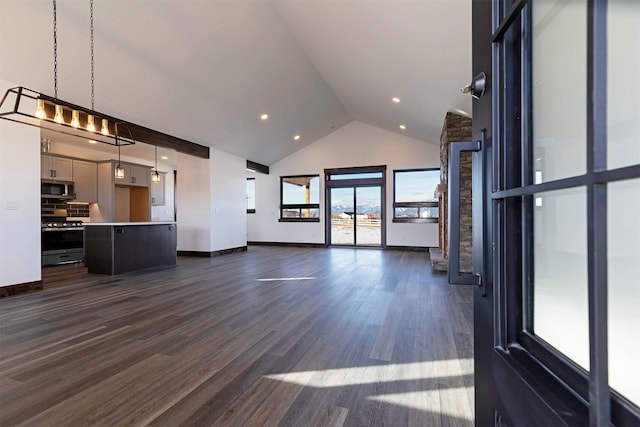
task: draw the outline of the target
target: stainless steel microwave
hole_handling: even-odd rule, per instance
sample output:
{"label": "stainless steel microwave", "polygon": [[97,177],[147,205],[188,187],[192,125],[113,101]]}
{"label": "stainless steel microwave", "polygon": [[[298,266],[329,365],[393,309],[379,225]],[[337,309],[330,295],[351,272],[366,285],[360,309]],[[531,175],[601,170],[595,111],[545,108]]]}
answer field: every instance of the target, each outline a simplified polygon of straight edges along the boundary
{"label": "stainless steel microwave", "polygon": [[70,200],[75,198],[74,187],[74,182],[55,181],[41,180],[41,198],[54,198],[65,199]]}

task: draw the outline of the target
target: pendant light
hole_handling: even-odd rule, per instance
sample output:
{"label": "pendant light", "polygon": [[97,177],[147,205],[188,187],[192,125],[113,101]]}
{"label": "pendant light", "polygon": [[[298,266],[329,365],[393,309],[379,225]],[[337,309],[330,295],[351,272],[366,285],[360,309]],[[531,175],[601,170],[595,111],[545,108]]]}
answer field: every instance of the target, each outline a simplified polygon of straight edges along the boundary
{"label": "pendant light", "polygon": [[61,105],[55,105],[55,111],[54,122],[60,124],[64,123],[63,113],[63,109]]}
{"label": "pendant light", "polygon": [[155,166],[152,173],[151,178],[151,182],[154,183],[160,183],[161,179],[160,175],[158,171],[157,158],[157,144],[155,147]]}
{"label": "pendant light", "polygon": [[42,99],[37,99],[36,102],[37,102],[36,117],[39,119],[44,119],[46,118],[46,114],[44,104],[44,100]]}
{"label": "pendant light", "polygon": [[124,168],[121,167],[120,160],[120,147],[118,139],[118,124],[116,121],[115,126],[115,138],[116,144],[118,148],[118,163],[116,167],[114,172],[116,180],[117,179],[124,179],[125,177],[125,173]]}
{"label": "pendant light", "polygon": [[87,130],[90,132],[94,132],[96,131],[95,124],[95,116],[90,114],[88,114],[87,117]]}
{"label": "pendant light", "polygon": [[108,120],[106,119],[102,119],[102,124],[101,133],[106,136],[109,135],[108,124]]}
{"label": "pendant light", "polygon": [[75,128],[77,128],[80,126],[79,115],[79,111],[77,110],[72,110],[72,115],[71,126]]}
{"label": "pendant light", "polygon": [[125,173],[124,168],[121,167],[120,160],[120,147],[118,144],[118,163],[115,169],[115,178],[118,179],[124,179],[125,177]]}

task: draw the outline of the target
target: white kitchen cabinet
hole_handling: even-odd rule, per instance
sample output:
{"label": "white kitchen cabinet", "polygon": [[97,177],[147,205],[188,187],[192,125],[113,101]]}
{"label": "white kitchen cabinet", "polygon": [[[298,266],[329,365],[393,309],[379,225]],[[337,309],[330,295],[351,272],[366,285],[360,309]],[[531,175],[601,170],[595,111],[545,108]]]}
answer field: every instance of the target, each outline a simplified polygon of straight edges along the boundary
{"label": "white kitchen cabinet", "polygon": [[136,165],[125,163],[121,163],[121,167],[125,170],[125,175],[123,179],[115,179],[115,183],[119,185],[138,186],[144,187],[148,187],[150,183],[150,168],[145,166]]}
{"label": "white kitchen cabinet", "polygon": [[149,185],[150,181],[151,167],[122,162],[121,166],[125,171],[125,177],[121,179],[115,178],[115,168],[119,162],[112,160],[98,162],[98,200],[101,222],[126,221],[148,221],[151,217],[151,201]]}
{"label": "white kitchen cabinet", "polygon": [[161,206],[165,205],[165,184],[166,180],[165,178],[166,172],[159,172],[160,182],[150,182],[150,188],[151,206]]}
{"label": "white kitchen cabinet", "polygon": [[73,161],[69,158],[46,155],[41,155],[41,179],[73,182]]}
{"label": "white kitchen cabinet", "polygon": [[75,183],[74,190],[76,195],[75,202],[85,202],[90,203],[98,201],[97,167],[97,163],[89,161],[79,160],[73,160],[74,185]]}

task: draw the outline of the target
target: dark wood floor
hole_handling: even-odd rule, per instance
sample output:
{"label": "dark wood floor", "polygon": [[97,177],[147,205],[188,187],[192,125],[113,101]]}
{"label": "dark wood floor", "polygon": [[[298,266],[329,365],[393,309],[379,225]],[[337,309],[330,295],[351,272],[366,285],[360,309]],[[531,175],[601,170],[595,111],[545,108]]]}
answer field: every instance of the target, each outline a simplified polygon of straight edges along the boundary
{"label": "dark wood floor", "polygon": [[473,379],[472,294],[469,288],[448,286],[445,276],[430,272],[427,253],[373,250],[249,247],[249,251],[212,258],[180,258],[175,268],[116,276],[88,275],[81,266],[45,269],[45,291],[0,299],[0,425],[99,426],[103,425],[340,426],[473,426]]}

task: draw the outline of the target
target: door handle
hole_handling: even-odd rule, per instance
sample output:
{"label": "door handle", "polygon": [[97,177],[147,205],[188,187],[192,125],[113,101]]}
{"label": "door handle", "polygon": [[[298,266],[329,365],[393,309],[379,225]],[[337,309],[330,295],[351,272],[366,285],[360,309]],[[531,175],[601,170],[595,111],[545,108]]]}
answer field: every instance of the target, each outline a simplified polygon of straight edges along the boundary
{"label": "door handle", "polygon": [[449,229],[448,255],[449,260],[448,273],[448,279],[450,284],[459,285],[470,285],[481,286],[481,276],[474,274],[461,274],[459,270],[460,252],[460,188],[461,152],[478,152],[481,148],[481,141],[467,141],[465,142],[452,142],[449,147],[449,168],[448,187],[449,201],[448,205]]}

